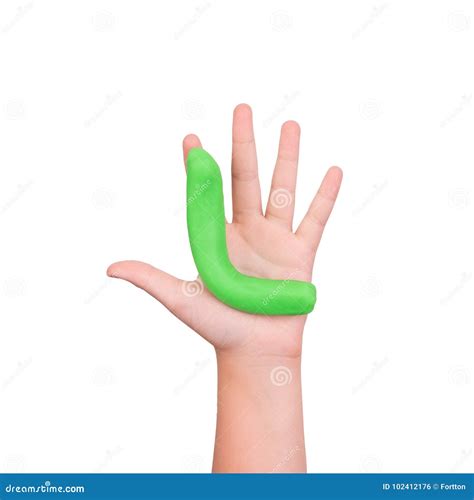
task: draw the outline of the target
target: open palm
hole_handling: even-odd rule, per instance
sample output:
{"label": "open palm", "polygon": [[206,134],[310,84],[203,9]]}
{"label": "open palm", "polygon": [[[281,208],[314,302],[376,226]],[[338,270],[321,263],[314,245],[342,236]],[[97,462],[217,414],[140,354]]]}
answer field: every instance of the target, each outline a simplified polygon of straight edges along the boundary
{"label": "open palm", "polygon": [[[328,170],[306,215],[296,231],[292,231],[300,133],[299,125],[291,120],[282,125],[278,154],[268,203],[264,215],[262,208],[251,108],[243,103],[234,109],[232,137],[232,183],[233,221],[227,225],[227,242],[230,259],[236,268],[244,274],[271,279],[290,279],[310,281],[316,251],[326,223],[334,205],[342,179],[342,171],[336,166]],[[279,356],[300,356],[302,335],[306,316],[276,316],[254,315],[233,309],[216,299],[205,287],[199,279],[195,281],[183,281],[145,263],[134,261],[123,261],[112,264],[107,271],[109,276],[124,279],[143,289],[157,299],[177,317],[214,345],[216,350]],[[187,135],[182,143],[185,161],[190,148],[202,146],[196,135]]]}

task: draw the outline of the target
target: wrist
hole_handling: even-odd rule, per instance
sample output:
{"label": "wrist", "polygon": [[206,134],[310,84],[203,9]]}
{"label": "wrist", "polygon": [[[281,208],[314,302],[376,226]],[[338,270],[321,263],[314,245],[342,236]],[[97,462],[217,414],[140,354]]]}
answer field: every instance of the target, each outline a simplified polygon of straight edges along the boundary
{"label": "wrist", "polygon": [[231,352],[217,351],[218,377],[218,412],[214,466],[213,471],[221,472],[305,472],[305,461],[304,438],[301,393],[301,358],[282,356],[260,356]]}
{"label": "wrist", "polygon": [[218,408],[231,403],[239,406],[243,404],[256,410],[261,414],[270,415],[276,419],[301,405],[301,359],[297,358],[254,356],[233,355],[217,353],[218,381]]}
{"label": "wrist", "polygon": [[248,378],[252,385],[268,386],[268,384],[275,386],[290,386],[294,380],[299,381],[301,377],[301,355],[294,356],[276,355],[265,355],[256,353],[233,352],[216,350],[216,356],[219,376],[223,376],[232,380],[237,378],[242,383]]}

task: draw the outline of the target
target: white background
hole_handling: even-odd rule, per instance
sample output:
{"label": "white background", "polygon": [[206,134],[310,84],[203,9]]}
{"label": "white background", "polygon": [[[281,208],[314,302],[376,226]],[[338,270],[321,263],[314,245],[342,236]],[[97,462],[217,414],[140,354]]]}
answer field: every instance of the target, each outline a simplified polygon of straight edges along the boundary
{"label": "white background", "polygon": [[264,199],[268,192],[281,122],[293,118],[302,125],[302,147],[295,219],[301,218],[328,166],[341,165],[345,175],[340,197],[318,252],[314,280],[318,288],[318,305],[306,324],[304,347],[304,400],[308,466],[310,472],[461,472],[474,470],[473,354],[474,156],[473,148],[474,10],[471,1],[144,1],[1,0],[0,15],[0,470],[34,472],[181,472],[210,471],[216,411],[216,376],[213,349],[149,296],[125,282],[106,279],[105,270],[112,261],[131,258],[147,261],[185,279],[197,276],[188,245],[185,218],[185,181],[180,142],[186,133],[195,132],[222,166],[228,202],[231,113],[236,103],[247,102],[253,107]]}

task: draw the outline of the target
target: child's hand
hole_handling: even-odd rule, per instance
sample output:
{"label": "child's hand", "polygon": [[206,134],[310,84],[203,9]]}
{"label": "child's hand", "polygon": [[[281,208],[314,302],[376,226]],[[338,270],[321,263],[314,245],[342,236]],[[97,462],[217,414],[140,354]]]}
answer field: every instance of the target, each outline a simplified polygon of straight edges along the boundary
{"label": "child's hand", "polygon": [[[342,171],[336,167],[329,169],[306,215],[296,231],[292,230],[300,132],[299,124],[291,121],[284,123],[282,127],[278,155],[272,181],[270,196],[264,214],[262,208],[251,108],[242,104],[235,108],[233,122],[232,179],[233,221],[227,225],[227,240],[230,259],[238,270],[245,274],[266,278],[311,281],[314,257],[325,226],[336,199],[342,178]],[[109,276],[124,279],[143,289],[157,299],[181,320],[214,345],[217,352],[284,357],[299,357],[301,353],[302,330],[307,316],[275,316],[253,315],[230,308],[215,298],[200,281],[188,282],[176,278],[147,264],[135,261],[124,261],[112,264],[108,269]],[[184,159],[191,148],[202,146],[196,135],[189,135],[183,141]]]}
{"label": "child's hand", "polygon": [[[214,345],[217,355],[218,377],[218,405],[213,472],[304,472],[306,468],[301,388],[301,345],[305,316],[275,316],[253,315],[230,308],[218,300],[206,290],[200,281],[185,282],[142,262],[125,261],[112,264],[107,271],[110,276],[125,279],[146,291],[160,301],[175,315]],[[278,155],[265,215],[262,211],[251,110],[247,105],[240,105],[235,109],[233,125],[232,178],[233,222],[227,225],[227,242],[230,258],[236,268],[244,274],[276,279],[311,280],[314,257],[325,225],[335,202],[342,178],[342,171],[335,166],[328,171],[306,215],[294,234],[292,228],[300,130],[296,122],[286,122],[282,128]],[[185,161],[190,148],[202,146],[197,136],[188,135],[183,143]]]}

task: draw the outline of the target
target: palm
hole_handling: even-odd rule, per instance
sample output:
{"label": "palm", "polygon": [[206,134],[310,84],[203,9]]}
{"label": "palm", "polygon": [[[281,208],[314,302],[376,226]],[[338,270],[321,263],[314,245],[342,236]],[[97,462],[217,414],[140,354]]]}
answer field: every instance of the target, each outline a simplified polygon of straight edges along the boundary
{"label": "palm", "polygon": [[[333,207],[342,177],[340,169],[334,168],[329,170],[307,214],[296,232],[292,232],[292,225],[299,144],[299,126],[294,122],[286,122],[282,128],[278,158],[274,173],[270,198],[264,215],[262,211],[251,112],[247,105],[239,105],[234,112],[232,173],[233,222],[227,225],[227,241],[230,259],[238,270],[249,275],[277,279],[311,280],[314,257],[325,224]],[[306,316],[270,316],[249,314],[228,307],[213,296],[200,282],[184,282],[146,264],[133,261],[125,261],[111,265],[108,271],[109,275],[125,279],[142,288],[162,302],[174,314],[219,349],[243,350],[266,354],[285,355],[299,355],[301,348],[301,336]],[[201,147],[199,139],[193,135],[185,137],[183,145],[185,159],[191,147]]]}

